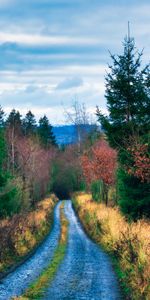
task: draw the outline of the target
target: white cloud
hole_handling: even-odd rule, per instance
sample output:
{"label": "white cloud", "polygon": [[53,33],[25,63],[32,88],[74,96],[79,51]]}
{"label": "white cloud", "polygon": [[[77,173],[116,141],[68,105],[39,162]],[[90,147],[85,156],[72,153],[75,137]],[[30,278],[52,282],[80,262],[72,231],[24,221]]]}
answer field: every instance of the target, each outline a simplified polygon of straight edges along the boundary
{"label": "white cloud", "polygon": [[103,42],[103,38],[100,42],[99,38],[85,37],[81,37],[61,36],[50,36],[34,34],[30,35],[31,34],[16,34],[5,32],[0,32],[0,42],[3,43],[8,42],[25,44],[32,45],[78,45],[100,45],[101,42]]}

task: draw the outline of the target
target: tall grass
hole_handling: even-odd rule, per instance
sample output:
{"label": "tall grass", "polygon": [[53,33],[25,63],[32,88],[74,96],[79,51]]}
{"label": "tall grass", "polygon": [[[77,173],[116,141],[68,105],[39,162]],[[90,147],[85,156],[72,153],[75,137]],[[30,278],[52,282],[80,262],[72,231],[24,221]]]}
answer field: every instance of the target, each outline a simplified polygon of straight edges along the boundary
{"label": "tall grass", "polygon": [[48,233],[52,224],[52,218],[53,210],[55,203],[57,199],[53,194],[51,196],[38,203],[34,211],[29,212],[24,214],[19,214],[9,219],[5,219],[0,221],[0,276],[10,267],[17,263],[21,260],[27,255],[42,241],[44,236]]}
{"label": "tall grass", "polygon": [[81,221],[86,230],[94,240],[104,248],[108,252],[112,255],[121,284],[125,293],[125,298],[135,300],[150,300],[150,222],[143,219],[129,224],[117,208],[113,208],[107,207],[103,204],[94,202],[91,198],[91,194],[75,194],[73,202]]}

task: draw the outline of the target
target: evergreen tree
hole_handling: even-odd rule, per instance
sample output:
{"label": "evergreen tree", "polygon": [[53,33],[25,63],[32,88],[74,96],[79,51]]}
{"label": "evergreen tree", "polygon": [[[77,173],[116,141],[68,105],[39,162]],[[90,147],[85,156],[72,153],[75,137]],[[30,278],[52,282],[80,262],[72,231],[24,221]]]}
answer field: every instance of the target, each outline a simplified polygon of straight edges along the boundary
{"label": "evergreen tree", "polygon": [[53,129],[51,125],[50,126],[48,118],[44,115],[44,117],[40,118],[39,122],[38,135],[39,133],[40,140],[41,142],[44,147],[48,147],[50,145],[56,145],[55,137],[53,133]]}
{"label": "evergreen tree", "polygon": [[1,129],[4,125],[4,116],[5,114],[1,106],[0,107],[0,127]]}
{"label": "evergreen tree", "polygon": [[135,43],[133,38],[127,37],[124,41],[124,51],[123,55],[110,55],[113,61],[113,65],[109,66],[110,70],[106,77],[106,92],[105,96],[107,100],[107,105],[109,113],[109,117],[104,116],[98,109],[97,112],[98,118],[102,125],[102,126],[106,133],[112,146],[119,148],[123,146],[129,142],[131,136],[142,135],[147,133],[150,127],[150,91],[149,66],[147,66],[141,71],[141,62],[142,52],[140,53],[136,52],[135,47]]}
{"label": "evergreen tree", "polygon": [[31,111],[28,111],[28,112],[25,117],[23,121],[23,124],[24,134],[28,136],[31,135],[35,134],[36,132],[36,120],[34,114],[33,115]]}
{"label": "evergreen tree", "polygon": [[50,123],[49,128],[49,141],[51,145],[56,146],[57,145],[55,136],[53,132],[53,127]]}
{"label": "evergreen tree", "polygon": [[0,218],[1,218],[12,215],[20,210],[20,196],[19,192],[12,179],[13,179],[11,175],[6,169],[7,149],[5,134],[4,128],[0,128]]}
{"label": "evergreen tree", "polygon": [[150,79],[149,64],[143,69],[141,69],[141,58],[143,53],[136,52],[135,47],[134,39],[129,37],[124,39],[124,51],[123,55],[111,55],[113,63],[110,67],[109,65],[110,71],[106,77],[106,92],[105,96],[107,101],[107,105],[109,113],[108,117],[104,116],[97,108],[97,113],[98,119],[106,133],[111,146],[118,149],[120,166],[118,174],[118,181],[119,203],[122,211],[130,217],[135,219],[144,215],[149,215],[150,200],[149,195],[150,191],[150,187],[148,183],[142,181],[134,175],[127,171],[133,169],[133,163],[129,149],[129,148],[134,147],[134,142],[139,141],[143,143],[148,142],[148,137],[150,126]]}
{"label": "evergreen tree", "polygon": [[6,121],[6,127],[9,128],[13,129],[15,132],[20,133],[21,133],[22,129],[22,122],[20,113],[14,109],[13,108],[9,115]]}

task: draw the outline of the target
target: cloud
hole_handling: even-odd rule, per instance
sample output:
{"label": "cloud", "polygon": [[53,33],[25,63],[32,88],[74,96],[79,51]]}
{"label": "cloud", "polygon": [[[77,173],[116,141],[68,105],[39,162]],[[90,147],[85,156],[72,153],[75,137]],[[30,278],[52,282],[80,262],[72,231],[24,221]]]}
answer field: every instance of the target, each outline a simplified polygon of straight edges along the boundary
{"label": "cloud", "polygon": [[75,77],[73,78],[68,78],[64,80],[57,85],[56,89],[59,90],[71,89],[75,87],[79,87],[83,85],[83,80],[81,78]]}
{"label": "cloud", "polygon": [[139,49],[145,48],[143,59],[144,63],[149,60],[150,45],[148,44],[149,34],[150,20],[149,16],[150,6],[149,0],[138,1],[136,0],[111,0],[107,1],[103,0],[23,0],[0,0],[0,102],[7,111],[12,107],[20,108],[23,114],[28,109],[32,109],[38,116],[44,112],[49,114],[52,122],[55,123],[59,121],[56,116],[58,111],[58,118],[61,117],[63,110],[61,103],[69,107],[73,98],[77,96],[80,102],[85,102],[93,113],[97,103],[105,112],[106,106],[104,95],[105,86],[104,79],[107,67],[107,64],[110,60],[108,49],[113,53],[122,53],[122,41],[127,31],[127,23],[129,19],[131,23],[131,32],[135,37],[136,42]]}

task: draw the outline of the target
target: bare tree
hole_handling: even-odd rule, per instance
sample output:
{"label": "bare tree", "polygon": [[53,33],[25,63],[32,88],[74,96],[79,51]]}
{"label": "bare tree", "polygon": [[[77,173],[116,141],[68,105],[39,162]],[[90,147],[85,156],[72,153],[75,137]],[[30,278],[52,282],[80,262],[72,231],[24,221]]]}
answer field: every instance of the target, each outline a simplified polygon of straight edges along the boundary
{"label": "bare tree", "polygon": [[90,124],[89,119],[89,115],[86,109],[86,107],[84,103],[80,104],[77,100],[75,100],[72,105],[71,109],[66,111],[65,109],[66,121],[74,125],[75,127],[76,132],[77,136],[78,150],[80,154],[81,147],[81,143],[85,138],[87,135],[87,126]]}

